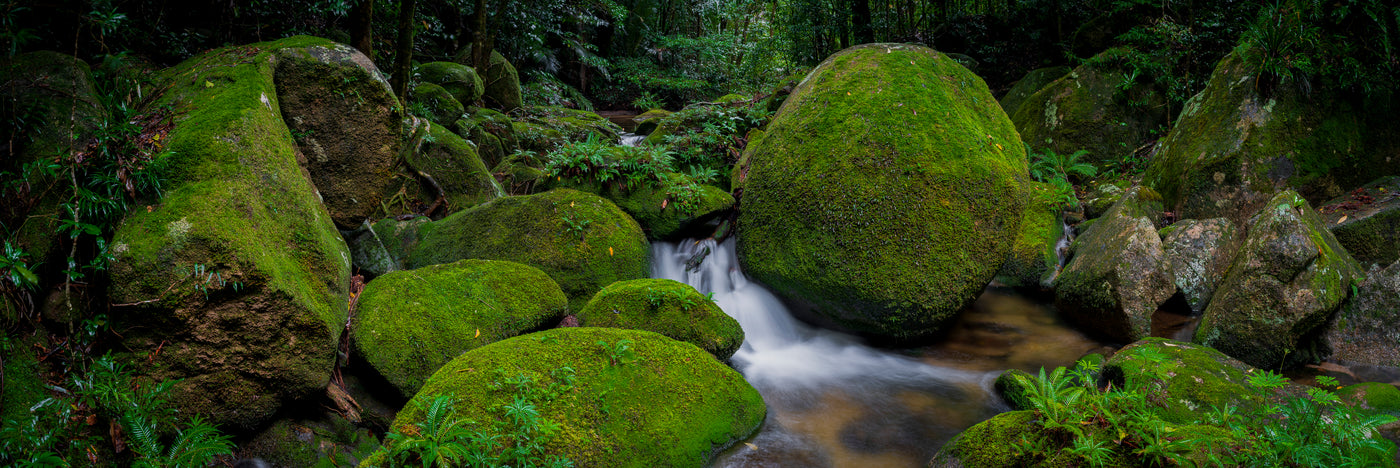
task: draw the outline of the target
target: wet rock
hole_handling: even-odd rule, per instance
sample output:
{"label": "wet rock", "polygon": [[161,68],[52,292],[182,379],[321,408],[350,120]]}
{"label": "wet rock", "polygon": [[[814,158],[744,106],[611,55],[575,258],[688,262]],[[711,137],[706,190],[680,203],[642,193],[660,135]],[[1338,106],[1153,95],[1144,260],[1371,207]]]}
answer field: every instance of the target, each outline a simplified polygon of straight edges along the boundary
{"label": "wet rock", "polygon": [[1053,189],[1044,183],[1032,182],[1029,186],[1030,198],[1022,216],[1020,232],[1002,269],[997,275],[998,281],[1009,286],[1034,289],[1049,288],[1059,269],[1059,248],[1061,240],[1065,238],[1065,229],[1058,201],[1050,198]]}
{"label": "wet rock", "polygon": [[1024,146],[980,79],[940,53],[927,48],[897,44],[870,44],[849,48],[830,57],[801,83],[771,122],[764,137],[747,147],[747,171],[737,231],[739,258],[748,274],[770,287],[808,319],[831,326],[885,338],[906,339],[928,335],[950,324],[956,313],[972,302],[1005,262],[1019,227],[1026,180]]}
{"label": "wet rock", "polygon": [[1183,220],[1158,232],[1163,238],[1164,251],[1171,276],[1179,291],[1183,294],[1193,313],[1198,314],[1203,312],[1220,281],[1224,278],[1234,255],[1235,241],[1237,234],[1234,224],[1225,218],[1214,218],[1205,220]]}
{"label": "wet rock", "polygon": [[1324,227],[1321,219],[1300,195],[1290,190],[1275,196],[1251,219],[1246,236],[1225,277],[1207,307],[1195,336],[1195,341],[1215,348],[1254,366],[1264,368],[1286,368],[1321,359],[1318,337],[1325,331],[1324,325],[1342,304],[1354,279],[1361,274],[1360,268]]}
{"label": "wet rock", "polygon": [[711,300],[687,284],[665,279],[638,279],[613,283],[599,291],[577,315],[579,326],[620,328],[651,331],[678,340],[695,344],[721,360],[728,360],[743,342],[744,334],[738,322],[723,311]]}
{"label": "wet rock", "polygon": [[994,383],[994,391],[1013,410],[1030,410],[1035,409],[1028,398],[1036,383],[1036,376],[1018,369],[1010,369],[998,376]]}
{"label": "wet rock", "polygon": [[1385,265],[1400,259],[1400,177],[1391,176],[1377,180],[1322,205],[1319,210],[1329,229],[1343,247],[1364,265],[1371,264]]}
{"label": "wet rock", "polygon": [[1168,270],[1169,266],[1153,218],[1160,216],[1160,200],[1150,188],[1133,188],[1118,203],[1074,241],[1069,259],[1055,284],[1055,303],[1062,316],[1088,332],[1126,342],[1136,341],[1150,335],[1152,314],[1177,291]]}
{"label": "wet rock", "polygon": [[1356,286],[1355,293],[1336,315],[1325,337],[1332,352],[1331,359],[1349,362],[1400,368],[1400,260],[1383,270],[1375,265]]}
{"label": "wet rock", "polygon": [[673,113],[663,109],[651,109],[633,118],[637,125],[634,133],[641,135],[648,135],[657,129],[658,123]]}

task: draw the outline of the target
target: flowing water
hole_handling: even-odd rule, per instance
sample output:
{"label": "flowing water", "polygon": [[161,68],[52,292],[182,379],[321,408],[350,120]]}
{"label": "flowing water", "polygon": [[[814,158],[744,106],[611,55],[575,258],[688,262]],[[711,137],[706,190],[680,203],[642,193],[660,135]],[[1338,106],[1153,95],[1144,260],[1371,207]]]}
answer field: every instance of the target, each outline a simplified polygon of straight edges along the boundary
{"label": "flowing water", "polygon": [[748,279],[739,268],[732,239],[721,244],[710,239],[653,244],[653,277],[684,281],[703,293],[713,292],[716,303],[743,326],[746,341],[733,358],[734,365],[763,396],[769,408],[768,419],[755,437],[721,455],[716,467],[922,467],[944,442],[966,428],[1007,408],[989,390],[1000,371],[1011,368],[1028,370],[1065,365],[1101,345],[1060,324],[1049,309],[1000,288],[990,288],[938,344],[917,349],[879,349],[867,346],[855,337],[812,327],[794,319],[779,299],[761,285]]}

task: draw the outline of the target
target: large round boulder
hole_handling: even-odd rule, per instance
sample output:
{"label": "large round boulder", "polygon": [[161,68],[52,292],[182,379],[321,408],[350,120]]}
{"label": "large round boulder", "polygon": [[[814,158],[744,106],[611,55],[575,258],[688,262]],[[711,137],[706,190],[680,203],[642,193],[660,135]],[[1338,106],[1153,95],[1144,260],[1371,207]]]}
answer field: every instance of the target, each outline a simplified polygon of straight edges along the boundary
{"label": "large round boulder", "polygon": [[412,268],[472,258],[515,261],[539,268],[556,281],[570,299],[571,310],[578,311],[599,290],[615,281],[644,278],[649,275],[649,245],[639,225],[611,202],[596,195],[567,189],[558,189],[536,195],[501,198],[423,226],[419,230],[419,240],[406,263]]}
{"label": "large round boulder", "polygon": [[429,123],[416,131],[413,140],[414,150],[405,157],[409,165],[433,178],[429,185],[415,180],[410,186],[416,185],[419,189],[441,190],[440,195],[445,198],[450,211],[466,209],[505,195],[471,143],[436,123]]}
{"label": "large round boulder", "polygon": [[674,339],[695,344],[721,360],[730,358],[743,342],[744,334],[737,320],[729,316],[710,299],[687,284],[667,279],[639,279],[613,283],[597,293],[577,315],[579,326],[622,328],[652,331]]}
{"label": "large round boulder", "polygon": [[470,105],[482,96],[484,89],[483,80],[468,66],[452,62],[440,61],[419,65],[415,70],[422,82],[438,85],[448,92],[455,100],[464,105]]}
{"label": "large round boulder", "polygon": [[509,112],[522,106],[522,97],[519,77],[514,66],[498,52],[492,51],[485,69],[477,70],[484,86],[481,98],[487,107],[500,110],[504,112]]}
{"label": "large round boulder", "polygon": [[513,262],[482,260],[463,260],[458,262],[390,273],[371,281],[365,288],[358,301],[352,338],[358,353],[405,396],[412,396],[438,368],[462,353],[481,346],[553,325],[563,316],[568,301],[555,282],[537,268]]}
{"label": "large round boulder", "polygon": [[1282,188],[1294,189],[1314,205],[1371,181],[1379,174],[1400,174],[1400,128],[1387,102],[1358,103],[1343,96],[1350,93],[1321,88],[1303,94],[1291,80],[1271,88],[1269,95],[1256,81],[1261,72],[1241,57],[1243,50],[1237,50],[1220,61],[1205,89],[1187,102],[1171,131],[1163,138],[1144,175],[1143,182],[1162,193],[1167,207],[1183,218],[1227,217],[1242,223]]}
{"label": "large round boulder", "polygon": [[1284,191],[1272,198],[1250,221],[1247,234],[1223,281],[1208,304],[1193,340],[1220,350],[1253,366],[1263,368],[1285,368],[1318,361],[1324,352],[1318,338],[1325,330],[1324,326],[1346,299],[1353,281],[1362,273],[1357,263],[1325,228],[1319,216],[1300,195],[1292,191]]}
{"label": "large round boulder", "polygon": [[[389,429],[406,434],[427,417],[423,409],[441,394],[455,399],[456,418],[472,422],[489,437],[499,426],[512,427],[505,406],[528,404],[537,412],[537,418],[555,427],[551,437],[536,436],[541,459],[562,458],[579,467],[706,467],[717,453],[752,434],[765,419],[766,407],[759,393],[738,373],[695,346],[650,332],[605,328],[561,328],[501,341],[471,351],[444,365],[398,415]],[[391,466],[382,451],[360,466]],[[523,442],[504,438],[499,440],[506,445]]]}
{"label": "large round boulder", "polygon": [[1025,150],[1015,130],[980,78],[936,50],[905,44],[869,44],[849,48],[830,57],[808,75],[778,111],[763,138],[749,147],[737,249],[745,271],[771,288],[810,319],[865,334],[901,339],[925,336],[941,328],[980,293],[1005,261],[1018,231],[1027,176]]}

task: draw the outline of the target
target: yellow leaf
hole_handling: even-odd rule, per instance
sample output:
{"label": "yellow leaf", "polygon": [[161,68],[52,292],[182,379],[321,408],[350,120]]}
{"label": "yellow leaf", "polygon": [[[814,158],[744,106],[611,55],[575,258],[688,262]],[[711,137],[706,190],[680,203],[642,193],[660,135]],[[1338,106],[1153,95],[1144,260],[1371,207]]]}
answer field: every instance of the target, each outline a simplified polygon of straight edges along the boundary
{"label": "yellow leaf", "polygon": [[1336,222],[1340,224],[1348,219],[1348,215],[1344,215]]}
{"label": "yellow leaf", "polygon": [[480,336],[480,330],[478,329],[477,328],[475,334],[474,338]]}
{"label": "yellow leaf", "polygon": [[757,445],[753,444],[754,443],[745,442],[745,446],[746,444],[750,449],[754,450],[758,450],[758,449]]}
{"label": "yellow leaf", "polygon": [[571,207],[575,207],[575,203],[576,203],[575,201],[571,201],[570,205]]}
{"label": "yellow leaf", "polygon": [[205,83],[206,88],[211,88],[214,86],[212,82],[206,80]]}
{"label": "yellow leaf", "polygon": [[995,144],[995,145],[999,151],[1004,149],[1002,145],[998,143],[999,144]]}
{"label": "yellow leaf", "polygon": [[609,247],[609,255],[612,256],[614,255],[614,251],[613,247]]}

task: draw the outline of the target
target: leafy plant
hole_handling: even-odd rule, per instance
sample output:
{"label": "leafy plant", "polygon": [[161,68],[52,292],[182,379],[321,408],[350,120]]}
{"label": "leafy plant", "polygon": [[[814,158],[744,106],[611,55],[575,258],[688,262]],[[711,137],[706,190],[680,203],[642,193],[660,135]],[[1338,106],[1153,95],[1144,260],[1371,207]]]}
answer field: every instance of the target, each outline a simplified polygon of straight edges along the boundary
{"label": "leafy plant", "polygon": [[623,339],[611,344],[605,341],[598,341],[597,343],[602,349],[610,365],[615,366],[621,366],[635,362],[638,359],[632,346],[633,342],[628,339]]}
{"label": "leafy plant", "polygon": [[1067,180],[1074,179],[1092,177],[1097,174],[1097,169],[1091,164],[1079,161],[1079,159],[1089,154],[1087,150],[1078,150],[1072,153],[1063,155],[1057,153],[1053,150],[1048,148],[1040,152],[1032,153],[1031,157],[1030,174],[1037,180],[1045,182],[1055,179],[1063,179]]}
{"label": "leafy plant", "polygon": [[566,226],[566,233],[570,234],[577,235],[580,240],[584,240],[585,233],[588,226],[593,222],[591,219],[578,217],[577,213],[572,212],[562,219]]}
{"label": "leafy plant", "polygon": [[649,91],[643,91],[640,96],[631,102],[632,106],[640,111],[645,111],[655,109],[662,109],[665,107],[665,103],[655,95]]}

